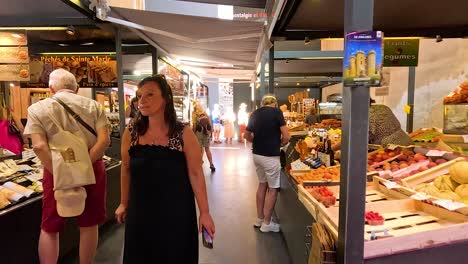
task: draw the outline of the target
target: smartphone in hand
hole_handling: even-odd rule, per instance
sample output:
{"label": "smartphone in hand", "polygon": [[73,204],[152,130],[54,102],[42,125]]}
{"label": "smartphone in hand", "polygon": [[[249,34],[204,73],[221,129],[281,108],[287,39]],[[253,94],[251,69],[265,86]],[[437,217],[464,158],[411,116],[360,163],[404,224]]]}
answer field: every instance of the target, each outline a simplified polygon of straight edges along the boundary
{"label": "smartphone in hand", "polygon": [[203,227],[202,230],[202,238],[204,247],[211,249],[213,249],[213,240],[211,236],[209,234],[207,230]]}

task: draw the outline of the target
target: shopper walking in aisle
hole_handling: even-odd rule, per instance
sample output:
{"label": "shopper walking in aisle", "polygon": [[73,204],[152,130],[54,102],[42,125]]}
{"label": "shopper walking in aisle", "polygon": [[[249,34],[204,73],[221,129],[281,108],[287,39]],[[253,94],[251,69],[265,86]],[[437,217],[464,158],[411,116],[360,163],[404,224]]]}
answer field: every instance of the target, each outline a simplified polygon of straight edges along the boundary
{"label": "shopper walking in aisle", "polygon": [[138,112],[138,99],[137,97],[133,97],[130,102],[130,105],[126,108],[125,115],[126,118],[135,118]]}
{"label": "shopper walking in aisle", "polygon": [[[51,73],[49,79],[49,87],[54,96],[29,106],[27,124],[25,128],[25,134],[30,135],[32,140],[34,150],[44,166],[43,185],[43,202],[41,232],[39,242],[39,254],[40,262],[44,264],[57,263],[59,252],[59,233],[64,229],[66,217],[77,216],[77,222],[80,229],[80,245],[79,254],[81,264],[88,264],[93,263],[98,241],[98,225],[104,223],[106,216],[106,171],[102,159],[105,150],[110,144],[108,120],[100,104],[94,100],[75,94],[78,90],[76,80],[73,74],[63,69],[58,69]],[[80,179],[70,174],[52,174],[60,164],[56,155],[51,152],[57,153],[54,136],[66,130],[80,136],[87,145],[87,149],[83,150],[86,155],[88,151],[90,160],[93,164],[94,176],[89,175],[78,175]],[[67,177],[66,181],[70,181],[70,177],[77,181],[91,177],[95,184],[66,190],[54,190],[55,184],[65,177]],[[58,152],[64,157],[72,151],[73,159],[78,153],[69,147],[66,154]]]}
{"label": "shopper walking in aisle", "polygon": [[201,148],[202,157],[203,159],[203,152],[205,152],[208,160],[210,164],[210,168],[212,172],[215,172],[215,167],[213,163],[211,150],[210,149],[210,143],[212,136],[212,127],[209,116],[207,114],[200,105],[196,104],[194,108],[194,120],[193,129],[195,133]]}
{"label": "shopper walking in aisle", "polygon": [[239,130],[238,142],[243,143],[244,143],[244,136],[248,122],[248,114],[246,110],[247,109],[247,105],[245,103],[241,103],[239,107],[239,112],[238,110],[237,118],[238,122]]}
{"label": "shopper walking in aisle", "polygon": [[[202,167],[201,155],[196,136],[190,128],[177,121],[171,88],[162,74],[143,79],[139,84],[137,93],[140,112],[132,125],[125,130],[122,141],[121,203],[116,212],[116,217],[119,223],[125,222],[125,232],[124,263],[182,263],[187,264],[198,263],[198,232],[205,228],[212,237],[215,232],[215,227],[209,211],[205,182]],[[200,214],[198,229],[194,196],[197,202]]]}
{"label": "shopper walking in aisle", "polygon": [[229,108],[223,117],[224,131],[224,135],[226,142],[226,144],[232,144],[232,139],[233,141],[235,131],[234,127],[234,123],[236,119],[235,115],[232,108]]}
{"label": "shopper walking in aisle", "polygon": [[260,227],[261,232],[280,232],[280,226],[272,221],[272,216],[275,205],[280,184],[280,171],[281,167],[280,160],[280,150],[281,144],[286,144],[291,139],[282,113],[277,107],[277,99],[272,95],[265,95],[262,100],[262,107],[253,112],[249,120],[245,135],[246,139],[253,143],[253,157],[257,170],[257,175],[259,179],[259,185],[257,191],[256,201],[257,207],[257,220],[253,226]]}
{"label": "shopper walking in aisle", "polygon": [[218,103],[217,105],[216,103],[214,106],[213,112],[212,110],[211,116],[213,127],[213,129],[214,143],[218,144],[221,143],[220,138],[221,131],[222,127],[221,120],[221,114]]}

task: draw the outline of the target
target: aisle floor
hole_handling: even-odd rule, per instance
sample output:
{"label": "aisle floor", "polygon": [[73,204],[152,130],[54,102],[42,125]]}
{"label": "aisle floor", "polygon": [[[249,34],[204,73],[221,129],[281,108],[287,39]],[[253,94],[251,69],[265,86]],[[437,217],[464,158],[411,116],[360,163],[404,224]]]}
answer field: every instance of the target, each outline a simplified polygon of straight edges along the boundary
{"label": "aisle floor", "polygon": [[[255,194],[258,181],[256,176],[250,148],[242,144],[235,144],[231,145],[219,144],[212,148],[213,156],[217,171],[212,174],[209,170],[206,158],[204,166],[211,213],[215,221],[217,230],[213,250],[209,250],[200,245],[200,264],[286,264],[290,263],[285,243],[281,234],[263,234],[257,229],[253,228],[253,222],[256,218]],[[115,226],[101,238],[96,258],[96,264],[108,264],[121,263],[124,230],[124,226]],[[77,257],[73,257],[71,261],[65,263],[77,263]]]}

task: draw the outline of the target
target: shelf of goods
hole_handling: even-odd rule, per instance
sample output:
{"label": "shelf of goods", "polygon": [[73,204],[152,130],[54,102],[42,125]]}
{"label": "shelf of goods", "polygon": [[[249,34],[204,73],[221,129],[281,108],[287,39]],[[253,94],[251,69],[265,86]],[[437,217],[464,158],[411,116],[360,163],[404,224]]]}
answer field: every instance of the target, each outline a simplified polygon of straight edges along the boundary
{"label": "shelf of goods", "polygon": [[[391,149],[379,149],[368,154],[368,169],[366,190],[365,203],[366,216],[364,253],[365,263],[394,263],[389,261],[403,255],[420,256],[428,250],[443,252],[448,246],[455,247],[461,243],[468,246],[468,163],[464,156],[454,153],[418,147],[391,147]],[[340,201],[339,170],[338,166],[313,170],[290,170],[291,177],[298,183],[298,198],[317,222],[323,224],[336,242],[338,235],[339,207]],[[397,263],[411,263],[405,261]],[[430,261],[425,263],[438,263]]]}
{"label": "shelf of goods", "polygon": [[[38,162],[32,151],[26,151],[21,155],[13,157],[4,157],[0,158],[0,205],[0,232],[4,238],[10,238],[0,240],[0,248],[4,249],[1,255],[2,263],[10,263],[21,264],[38,263],[37,247],[40,232],[42,209],[42,170]],[[104,157],[104,161],[107,173],[107,196],[106,200],[107,212],[107,216],[106,223],[114,219],[113,213],[120,202],[120,161],[106,157]],[[60,235],[60,253],[62,257],[78,246],[79,242],[79,233],[74,221],[68,221],[63,232]]]}

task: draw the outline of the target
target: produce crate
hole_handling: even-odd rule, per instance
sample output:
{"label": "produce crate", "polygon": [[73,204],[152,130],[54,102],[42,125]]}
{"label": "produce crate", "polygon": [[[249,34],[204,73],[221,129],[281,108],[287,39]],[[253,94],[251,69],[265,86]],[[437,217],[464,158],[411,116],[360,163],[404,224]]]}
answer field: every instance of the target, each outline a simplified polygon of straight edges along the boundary
{"label": "produce crate", "polygon": [[426,171],[422,172],[419,173],[401,180],[402,185],[411,188],[413,188],[422,183],[430,182],[432,181],[439,176],[450,173],[449,172],[449,168],[453,165],[458,162],[464,161],[466,159],[459,157],[461,158],[456,158],[447,162],[432,168]]}
{"label": "produce crate", "polygon": [[[384,224],[380,226],[371,226],[366,224],[365,231],[364,257],[366,259],[398,253],[422,249],[426,247],[440,246],[445,244],[468,240],[468,217],[431,205],[419,201],[408,199],[394,200],[370,203],[366,203],[366,211],[375,211],[382,215],[386,220]],[[324,210],[324,213],[319,214],[319,218],[326,218],[323,222],[329,224],[329,229],[338,230],[339,207],[331,207]],[[383,239],[373,240],[369,240],[372,233],[383,230],[388,230],[390,237]]]}

